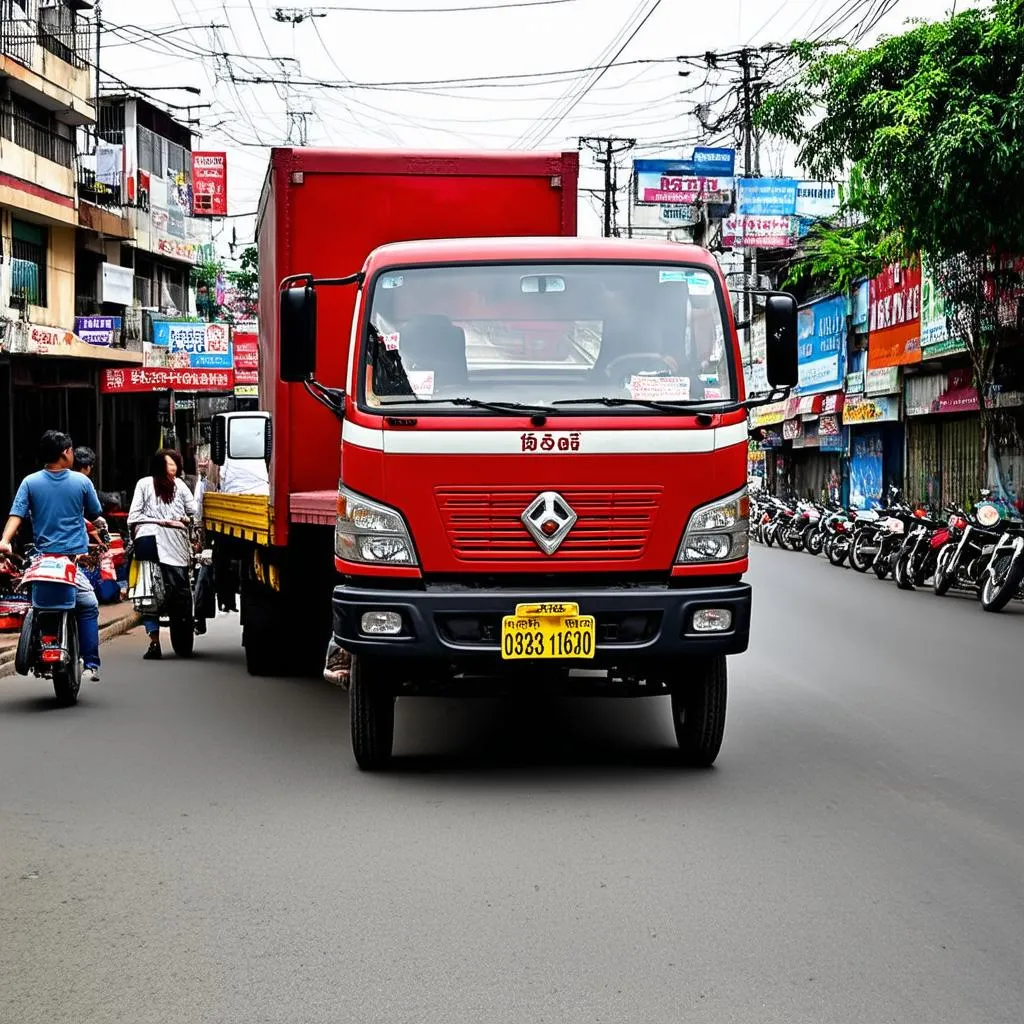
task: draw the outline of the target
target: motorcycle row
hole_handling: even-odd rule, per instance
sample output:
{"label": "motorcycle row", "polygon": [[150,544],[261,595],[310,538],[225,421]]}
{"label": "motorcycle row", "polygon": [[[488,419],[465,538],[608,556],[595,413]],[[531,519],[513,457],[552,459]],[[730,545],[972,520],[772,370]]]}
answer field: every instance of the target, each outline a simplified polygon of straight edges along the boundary
{"label": "motorcycle row", "polygon": [[892,577],[900,589],[911,590],[931,584],[935,594],[942,597],[952,589],[975,593],[984,611],[999,612],[1013,599],[1024,600],[1024,522],[1016,509],[985,491],[969,511],[951,504],[938,515],[924,507],[907,504],[899,490],[891,486],[882,507],[847,510],[835,503],[823,505],[801,500],[785,501],[763,492],[751,496],[750,534],[753,540],[768,546],[777,544],[792,551],[826,556],[833,566],[847,565],[862,574],[872,570],[880,580]]}

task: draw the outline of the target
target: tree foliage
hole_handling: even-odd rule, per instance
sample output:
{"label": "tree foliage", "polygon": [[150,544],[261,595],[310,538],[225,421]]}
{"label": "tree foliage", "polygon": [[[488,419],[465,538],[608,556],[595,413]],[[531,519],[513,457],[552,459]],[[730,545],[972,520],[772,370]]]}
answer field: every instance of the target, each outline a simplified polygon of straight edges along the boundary
{"label": "tree foliage", "polygon": [[1024,56],[1024,0],[996,0],[989,8],[967,10],[941,21],[915,23],[906,33],[884,39],[868,50],[847,49],[823,53],[805,48],[793,48],[800,71],[792,84],[767,96],[756,116],[760,127],[799,146],[798,162],[815,178],[850,180],[846,209],[862,223],[860,243],[864,264],[887,262],[895,252],[926,251],[938,259],[960,255],[1018,251],[1024,234]]}
{"label": "tree foliage", "polygon": [[[946,298],[950,331],[966,342],[978,391],[983,397],[989,390],[1000,347],[1019,325],[1020,265],[1005,255],[1024,253],[1024,16],[1024,0],[995,0],[986,8],[965,10],[941,21],[912,23],[905,33],[883,39],[866,51],[848,48],[824,52],[794,44],[792,51],[798,70],[791,84],[768,95],[755,115],[759,128],[799,146],[798,162],[812,178],[849,180],[838,220],[813,227],[790,279],[812,276],[844,289],[859,278],[875,276],[884,265],[924,253]],[[990,440],[995,436],[996,416],[983,400],[979,482],[984,483]]]}

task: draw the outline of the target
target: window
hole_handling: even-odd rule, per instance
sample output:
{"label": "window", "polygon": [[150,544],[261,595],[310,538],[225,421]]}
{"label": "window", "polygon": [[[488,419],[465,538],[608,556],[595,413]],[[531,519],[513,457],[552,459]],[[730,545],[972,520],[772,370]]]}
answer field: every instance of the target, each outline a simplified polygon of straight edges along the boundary
{"label": "window", "polygon": [[12,278],[11,295],[21,303],[42,306],[47,306],[47,280],[48,234],[45,228],[35,224],[12,219]]}
{"label": "window", "polygon": [[364,403],[370,408],[429,403],[448,416],[464,407],[470,414],[477,403],[519,403],[567,412],[588,406],[636,411],[646,402],[719,402],[735,396],[732,341],[725,331],[724,300],[716,278],[706,268],[662,265],[582,263],[574,265],[473,265],[411,268],[382,273],[373,283],[368,337],[364,338]]}

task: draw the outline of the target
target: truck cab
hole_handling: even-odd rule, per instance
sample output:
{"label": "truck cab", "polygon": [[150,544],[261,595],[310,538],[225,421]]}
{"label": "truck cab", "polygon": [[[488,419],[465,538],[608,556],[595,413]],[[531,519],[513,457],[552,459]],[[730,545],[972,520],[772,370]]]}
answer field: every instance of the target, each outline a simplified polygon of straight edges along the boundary
{"label": "truck cab", "polygon": [[[339,484],[335,497],[333,641],[352,655],[350,679],[353,751],[360,768],[381,769],[391,757],[396,697],[436,693],[488,694],[558,688],[591,695],[670,695],[681,760],[698,766],[714,763],[724,733],[728,657],[748,648],[752,589],[742,578],[748,567],[747,408],[735,325],[722,271],[707,250],[673,243],[577,238],[443,239],[392,244],[373,250],[359,273],[329,284],[357,290],[351,333],[338,324],[337,338],[350,337],[345,379],[330,386],[316,380],[317,292],[325,286],[306,274],[284,280],[280,298],[280,376],[300,384],[342,421]],[[766,300],[769,376],[777,387],[796,383],[796,307],[792,297],[775,293]]]}

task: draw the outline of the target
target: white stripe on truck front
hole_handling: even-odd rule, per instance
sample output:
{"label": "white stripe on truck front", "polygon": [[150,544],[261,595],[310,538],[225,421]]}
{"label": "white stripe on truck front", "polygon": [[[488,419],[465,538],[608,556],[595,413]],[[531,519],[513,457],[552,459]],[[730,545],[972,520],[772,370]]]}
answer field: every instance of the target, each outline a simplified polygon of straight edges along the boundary
{"label": "white stripe on truck front", "polygon": [[[746,421],[719,428],[591,430],[569,431],[521,430],[434,430],[419,428],[392,430],[371,429],[346,420],[343,427],[343,440],[358,447],[393,454],[449,455],[456,454],[489,455],[536,454],[661,454],[708,453],[748,442],[748,430]],[[524,449],[524,436],[531,436],[537,441],[537,448]]]}

